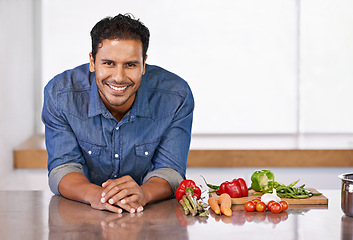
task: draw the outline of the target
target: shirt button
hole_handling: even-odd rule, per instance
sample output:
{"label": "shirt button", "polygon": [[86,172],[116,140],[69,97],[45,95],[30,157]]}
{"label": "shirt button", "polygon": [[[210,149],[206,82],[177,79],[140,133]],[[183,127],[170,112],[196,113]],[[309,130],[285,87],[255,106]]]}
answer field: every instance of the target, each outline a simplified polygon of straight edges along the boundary
{"label": "shirt button", "polygon": [[117,175],[112,176],[115,178],[117,178]]}
{"label": "shirt button", "polygon": [[92,151],[88,151],[88,154],[91,155],[92,153]]}
{"label": "shirt button", "polygon": [[115,154],[115,158],[118,158],[120,156],[117,154]]}
{"label": "shirt button", "polygon": [[119,130],[119,127],[116,127],[116,130]]}
{"label": "shirt button", "polygon": [[149,153],[146,151],[144,154],[147,156]]}

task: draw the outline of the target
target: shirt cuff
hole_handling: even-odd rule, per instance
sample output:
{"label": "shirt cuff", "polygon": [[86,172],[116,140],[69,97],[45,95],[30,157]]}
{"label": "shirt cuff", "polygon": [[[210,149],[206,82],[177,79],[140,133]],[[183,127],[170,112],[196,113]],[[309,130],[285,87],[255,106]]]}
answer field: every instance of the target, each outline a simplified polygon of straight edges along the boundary
{"label": "shirt cuff", "polygon": [[159,177],[165,180],[169,183],[173,190],[173,192],[174,194],[176,190],[181,182],[182,181],[184,180],[180,174],[176,171],[174,169],[168,168],[161,168],[152,171],[147,174],[143,180],[143,183],[146,183],[150,178],[155,177]]}
{"label": "shirt cuff", "polygon": [[53,168],[49,174],[49,178],[48,183],[49,181],[49,186],[52,192],[57,195],[61,195],[58,189],[59,184],[62,178],[67,174],[73,172],[78,172],[84,174],[83,167],[82,169],[82,164],[76,163],[67,163]]}

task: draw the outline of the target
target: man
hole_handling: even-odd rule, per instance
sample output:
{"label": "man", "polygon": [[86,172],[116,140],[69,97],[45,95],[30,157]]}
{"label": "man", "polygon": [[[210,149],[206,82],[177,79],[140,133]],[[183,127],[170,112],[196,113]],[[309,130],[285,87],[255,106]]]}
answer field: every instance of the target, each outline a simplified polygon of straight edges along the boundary
{"label": "man", "polygon": [[48,154],[49,186],[54,193],[70,199],[90,204],[93,208],[120,213],[124,210],[131,212],[140,212],[147,203],[172,197],[175,190],[185,177],[186,165],[190,142],[194,102],[191,91],[187,83],[179,77],[159,67],[146,64],[149,41],[149,30],[138,20],[133,19],[130,15],[120,15],[109,17],[98,22],[91,31],[92,51],[89,55],[90,62],[59,74],[51,80],[45,88],[42,118],[45,127],[46,143]]}

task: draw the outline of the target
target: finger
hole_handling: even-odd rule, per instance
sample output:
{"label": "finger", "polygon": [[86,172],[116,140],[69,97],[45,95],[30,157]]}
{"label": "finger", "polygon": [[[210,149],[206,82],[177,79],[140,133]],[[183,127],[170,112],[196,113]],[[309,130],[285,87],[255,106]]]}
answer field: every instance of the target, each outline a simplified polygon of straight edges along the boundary
{"label": "finger", "polygon": [[115,205],[119,206],[121,208],[130,213],[134,213],[137,212],[136,207],[134,204],[130,205],[131,204],[122,204],[120,201],[115,204]]}
{"label": "finger", "polygon": [[[132,188],[136,185],[137,185],[135,181],[130,177],[123,177],[121,178],[112,180],[112,179],[107,180],[106,182],[102,184],[103,190],[101,196],[102,197],[101,201],[104,202],[108,201],[111,197],[115,195],[120,191],[123,189],[128,188]],[[119,199],[115,199],[115,201],[121,200]]]}
{"label": "finger", "polygon": [[[135,212],[139,213],[143,211],[144,210],[143,205],[139,202],[136,200],[139,199],[137,196],[138,195],[132,195],[132,196],[125,198],[120,201],[120,204],[126,205],[126,204],[131,206],[131,207],[135,209]],[[131,210],[130,211],[131,213]]]}
{"label": "finger", "polygon": [[106,203],[104,205],[106,210],[116,213],[120,214],[124,211],[122,209],[113,205]]}
{"label": "finger", "polygon": [[[125,192],[119,194],[121,195],[116,196],[117,194],[125,189],[131,189],[135,187],[135,185],[138,185],[134,182],[126,182],[114,181],[108,182],[107,180],[107,184],[105,188],[102,192],[101,197],[102,197],[101,200],[103,203],[108,201],[111,205],[112,204],[117,201],[118,201],[129,193],[130,192]],[[110,199],[110,203],[109,201]]]}
{"label": "finger", "polygon": [[[102,193],[101,196],[101,200],[99,200],[103,203],[109,202],[109,200],[115,195],[119,192],[119,188],[116,186],[112,188],[109,188],[109,190],[105,189]],[[115,202],[110,202],[112,204]]]}
{"label": "finger", "polygon": [[113,204],[122,200],[123,199],[127,198],[127,201],[122,203],[124,204],[132,202],[138,202],[142,197],[142,193],[140,188],[135,182],[131,182],[127,184],[122,184],[118,186],[117,186],[106,194],[104,198],[107,201],[111,204]]}

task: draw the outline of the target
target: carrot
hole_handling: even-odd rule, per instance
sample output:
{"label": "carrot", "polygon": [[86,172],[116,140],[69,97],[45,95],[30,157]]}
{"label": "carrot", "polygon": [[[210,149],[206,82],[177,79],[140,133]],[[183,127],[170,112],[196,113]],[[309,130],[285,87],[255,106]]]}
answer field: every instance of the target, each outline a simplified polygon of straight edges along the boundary
{"label": "carrot", "polygon": [[220,204],[220,209],[223,214],[227,216],[231,216],[232,214],[231,205],[232,205],[231,201],[231,197],[228,194],[224,193],[223,194],[222,193],[218,199],[218,204]]}
{"label": "carrot", "polygon": [[217,199],[213,197],[209,197],[208,202],[210,206],[210,207],[216,214],[220,214],[220,207],[219,207]]}

